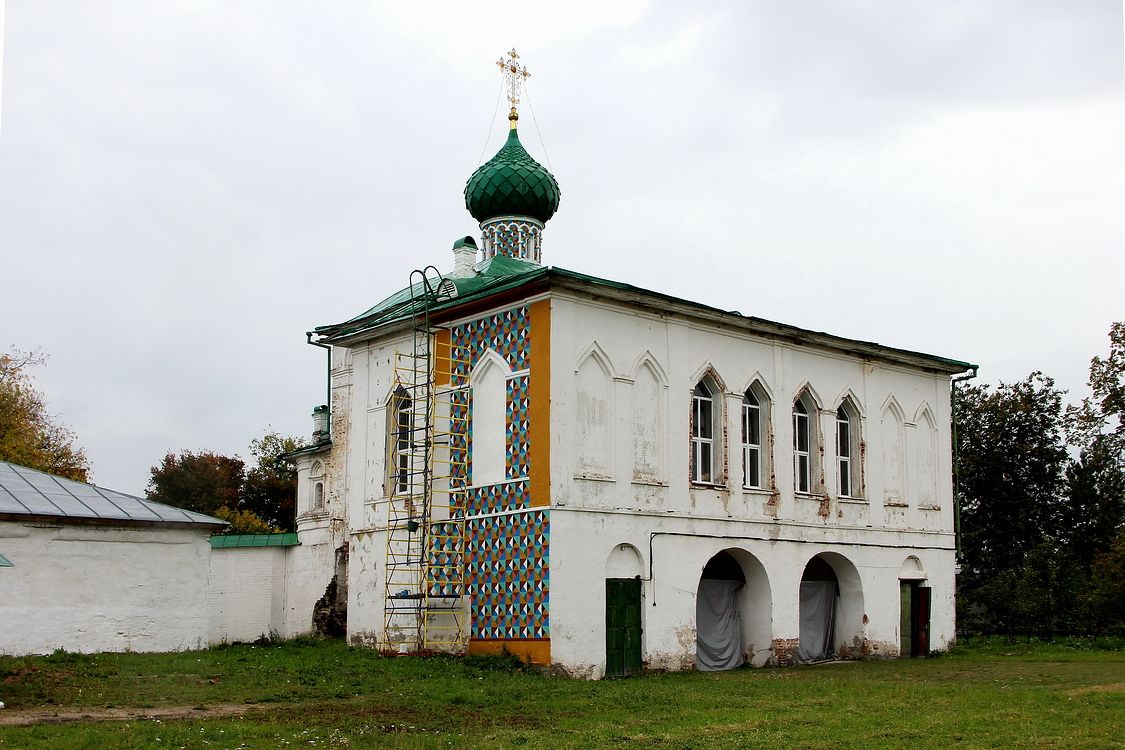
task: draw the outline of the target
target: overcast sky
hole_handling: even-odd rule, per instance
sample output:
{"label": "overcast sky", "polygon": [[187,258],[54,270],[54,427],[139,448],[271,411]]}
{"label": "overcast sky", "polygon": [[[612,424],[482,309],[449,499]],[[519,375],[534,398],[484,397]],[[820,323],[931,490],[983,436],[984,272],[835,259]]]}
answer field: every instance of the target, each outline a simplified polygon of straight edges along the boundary
{"label": "overcast sky", "polygon": [[[77,432],[98,484],[139,495],[164,452],[184,449],[239,453],[268,427],[306,436],[311,407],[324,401],[324,352],[306,345],[304,331],[351,317],[405,284],[412,268],[452,266],[451,241],[480,231],[463,206],[462,186],[481,160],[501,85],[495,61],[514,44],[532,74],[520,129],[524,145],[558,177],[563,199],[544,236],[544,262],[787,323],[980,363],[983,381],[1012,381],[1041,368],[1077,398],[1084,394],[1089,357],[1106,352],[1109,322],[1125,319],[1125,60],[1121,0],[883,2],[600,2],[534,3],[202,2],[8,0],[6,4],[0,149],[0,347],[42,348],[51,359],[36,375],[54,413]],[[499,111],[484,158],[500,147],[507,122]]]}

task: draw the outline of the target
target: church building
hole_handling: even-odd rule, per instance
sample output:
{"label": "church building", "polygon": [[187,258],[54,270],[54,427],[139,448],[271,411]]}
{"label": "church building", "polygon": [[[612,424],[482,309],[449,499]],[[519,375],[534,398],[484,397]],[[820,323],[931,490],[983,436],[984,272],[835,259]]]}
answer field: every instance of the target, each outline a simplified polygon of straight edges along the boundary
{"label": "church building", "polygon": [[509,81],[510,130],[504,146],[470,176],[463,194],[481,235],[455,241],[452,258],[413,273],[409,285],[348,321],[315,328],[309,341],[330,351],[330,408],[319,407],[316,442],[293,455],[299,474],[298,517],[303,593],[309,613],[327,588],[345,610],[348,640],[389,652],[508,653],[582,677],[623,676],[643,668],[711,670],[845,658],[913,656],[947,648],[954,640],[955,533],[951,441],[951,378],[976,367],[961,361],[815,332],[549,265],[544,230],[561,203],[558,182],[523,148],[518,133],[519,84],[527,74],[514,53],[500,63]]}

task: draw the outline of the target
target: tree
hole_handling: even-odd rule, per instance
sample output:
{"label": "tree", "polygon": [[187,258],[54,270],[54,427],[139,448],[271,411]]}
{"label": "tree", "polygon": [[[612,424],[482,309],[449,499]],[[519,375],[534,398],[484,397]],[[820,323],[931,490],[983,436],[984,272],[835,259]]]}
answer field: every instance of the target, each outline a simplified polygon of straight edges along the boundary
{"label": "tree", "polygon": [[148,499],[170,505],[214,516],[221,509],[226,508],[232,511],[238,509],[240,495],[245,479],[244,464],[241,459],[208,452],[195,453],[184,450],[178,455],[171,453],[166,454],[160,465],[151,468],[151,476],[146,492]]}
{"label": "tree", "polygon": [[249,447],[256,463],[248,472],[242,459],[209,452],[181,451],[179,455],[168,452],[159,466],[153,466],[146,496],[151,500],[215,516],[231,523],[230,533],[264,533],[295,530],[297,476],[294,467],[278,458],[283,454],[301,447],[298,439],[267,431],[262,437],[252,441]]}
{"label": "tree", "polygon": [[1104,359],[1096,356],[1091,359],[1088,382],[1094,396],[1084,399],[1080,406],[1068,408],[1069,428],[1072,443],[1083,448],[1090,448],[1095,442],[1104,441],[1104,448],[1114,454],[1118,460],[1125,459],[1125,322],[1113,322],[1109,330],[1110,348],[1109,355]]}
{"label": "tree", "polygon": [[0,354],[0,459],[82,482],[87,481],[90,467],[84,450],[75,445],[76,436],[70,429],[59,423],[48,413],[45,398],[34,386],[28,370],[32,367],[44,365],[47,358],[39,351],[25,353],[13,348],[10,354]]}
{"label": "tree", "polygon": [[969,386],[958,390],[956,419],[959,439],[962,546],[962,574],[959,580],[959,604],[966,622],[977,616],[979,626],[988,629],[1019,630],[1038,629],[1044,624],[1042,616],[1071,584],[1046,568],[1059,552],[1056,533],[1065,514],[1064,473],[1068,458],[1064,436],[1066,423],[1062,395],[1052,379],[1037,371],[1021,381],[1010,384]]}
{"label": "tree", "polygon": [[250,445],[250,450],[257,464],[248,472],[241,497],[240,507],[255,514],[271,526],[284,531],[295,531],[296,514],[297,474],[291,463],[279,459],[283,454],[291,452],[301,447],[301,440],[291,437],[284,437],[274,431],[267,431],[263,437],[253,440]]}

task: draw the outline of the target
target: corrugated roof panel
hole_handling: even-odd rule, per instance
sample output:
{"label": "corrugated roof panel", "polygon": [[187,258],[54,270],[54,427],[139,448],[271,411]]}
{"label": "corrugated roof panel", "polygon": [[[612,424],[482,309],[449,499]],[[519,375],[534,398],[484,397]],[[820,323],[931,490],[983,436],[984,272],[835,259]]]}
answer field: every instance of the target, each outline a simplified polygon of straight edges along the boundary
{"label": "corrugated roof panel", "polygon": [[44,516],[62,518],[112,520],[132,522],[197,524],[217,527],[228,525],[219,519],[114,491],[59,477],[18,465],[0,461],[0,513],[11,515]]}
{"label": "corrugated roof panel", "polygon": [[7,558],[0,554],[0,567],[13,567],[13,565]]}

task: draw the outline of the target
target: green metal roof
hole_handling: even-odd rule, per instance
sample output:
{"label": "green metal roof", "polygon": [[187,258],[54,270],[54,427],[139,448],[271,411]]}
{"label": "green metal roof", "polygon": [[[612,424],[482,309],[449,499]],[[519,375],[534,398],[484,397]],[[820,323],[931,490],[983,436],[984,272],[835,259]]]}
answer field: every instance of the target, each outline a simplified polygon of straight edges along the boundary
{"label": "green metal roof", "polygon": [[0,554],[0,567],[13,567],[13,565],[7,558]]}
{"label": "green metal roof", "polygon": [[481,222],[500,216],[528,216],[545,223],[557,211],[561,195],[558,183],[550,172],[532,158],[520,143],[516,129],[512,128],[505,143],[493,158],[480,167],[470,176],[464,191],[466,207],[474,218]]}
{"label": "green metal roof", "polygon": [[[556,267],[546,267],[530,262],[499,255],[476,266],[477,275],[466,278],[448,278],[436,285],[439,290],[452,281],[457,294],[436,295],[428,307],[431,315],[446,309],[545,279],[552,285],[587,288],[591,291],[662,311],[679,308],[681,312],[705,317],[761,334],[782,338],[806,345],[812,345],[919,366],[935,368],[952,373],[973,369],[977,365],[962,361],[801,328],[719,308],[626,284]],[[364,313],[344,323],[319,327],[315,331],[325,341],[339,344],[374,330],[412,317],[416,309],[411,304],[410,288],[398,292]],[[414,289],[417,307],[424,291],[418,283]]]}
{"label": "green metal roof", "polygon": [[297,533],[275,533],[273,534],[242,534],[214,535],[210,537],[211,549],[226,548],[280,547],[301,545]]}
{"label": "green metal roof", "polygon": [[[473,276],[459,278],[450,276],[437,283],[435,297],[430,306],[431,311],[495,293],[544,275],[547,269],[533,262],[497,255],[490,259],[477,264]],[[395,293],[359,315],[342,323],[317,327],[313,332],[329,340],[345,338],[384,325],[413,316],[426,294],[425,285],[420,282]]]}

